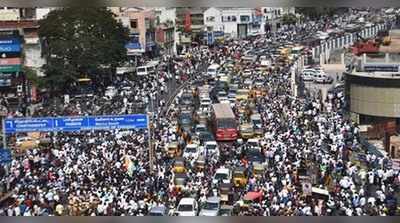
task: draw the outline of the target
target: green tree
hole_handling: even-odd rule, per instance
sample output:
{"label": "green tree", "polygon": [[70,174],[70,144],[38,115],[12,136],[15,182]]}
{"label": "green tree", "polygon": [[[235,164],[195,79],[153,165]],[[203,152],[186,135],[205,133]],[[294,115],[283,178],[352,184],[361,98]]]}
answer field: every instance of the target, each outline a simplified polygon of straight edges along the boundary
{"label": "green tree", "polygon": [[36,70],[31,69],[30,67],[24,66],[23,68],[22,66],[22,71],[25,75],[28,80],[32,83],[39,88],[45,88],[46,86],[45,80],[37,75],[37,74]]}
{"label": "green tree", "polygon": [[39,35],[43,44],[43,54],[48,62],[43,66],[46,76],[45,81],[52,91],[64,90],[73,85],[77,78],[84,76],[91,78],[96,83],[104,83],[103,81],[109,79],[117,66],[126,61],[126,54],[125,43],[129,40],[128,30],[120,23],[115,18],[115,14],[104,8],[83,8],[72,7],[55,10],[49,13],[47,17],[39,22]]}
{"label": "green tree", "polygon": [[297,19],[296,15],[289,13],[291,14],[285,14],[282,18],[282,23],[286,25],[296,24],[297,20]]}

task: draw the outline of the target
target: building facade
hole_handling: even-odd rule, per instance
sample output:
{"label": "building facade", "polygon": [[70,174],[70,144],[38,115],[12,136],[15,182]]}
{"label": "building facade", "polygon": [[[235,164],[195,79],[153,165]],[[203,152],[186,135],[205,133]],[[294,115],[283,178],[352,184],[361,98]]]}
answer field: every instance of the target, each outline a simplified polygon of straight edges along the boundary
{"label": "building facade", "polygon": [[10,8],[2,8],[0,11],[0,40],[3,44],[0,48],[0,52],[2,63],[0,66],[0,91],[8,97],[9,101],[21,104],[22,97],[27,100],[36,100],[36,96],[35,87],[27,80],[23,71],[23,67],[25,67],[35,71],[38,76],[43,76],[42,67],[45,63],[45,59],[41,56],[41,45],[38,34],[38,20],[45,18],[46,16],[53,8],[20,8],[16,9]]}
{"label": "building facade", "polygon": [[155,15],[154,10],[150,9],[138,8],[119,8],[111,10],[117,15],[117,18],[123,25],[129,29],[130,39],[129,43],[126,44],[127,52],[128,56],[136,57],[146,55],[153,58],[157,53],[157,48],[155,40],[155,23],[156,19]]}
{"label": "building facade", "polygon": [[224,33],[225,37],[230,38],[244,38],[251,35],[260,34],[264,33],[264,21],[260,12],[255,9],[251,8],[217,8],[211,7],[204,12],[204,22],[206,26],[208,31],[215,31]]}
{"label": "building facade", "polygon": [[167,54],[172,55],[176,54],[176,43],[175,38],[176,26],[175,28],[176,20],[176,8],[168,8],[162,7],[164,8],[155,8],[156,22],[156,41],[157,43],[160,47],[163,52]]}

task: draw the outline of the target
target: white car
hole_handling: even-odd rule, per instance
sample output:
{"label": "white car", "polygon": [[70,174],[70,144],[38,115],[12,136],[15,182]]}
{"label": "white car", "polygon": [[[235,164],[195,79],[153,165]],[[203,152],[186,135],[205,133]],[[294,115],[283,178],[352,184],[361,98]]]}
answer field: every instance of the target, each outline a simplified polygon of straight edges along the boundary
{"label": "white car", "polygon": [[333,78],[329,76],[326,73],[322,72],[318,72],[320,73],[315,73],[313,77],[313,81],[316,83],[326,84],[325,83],[331,84],[333,82]]}
{"label": "white car", "polygon": [[190,158],[197,159],[200,155],[201,152],[199,146],[196,144],[188,144],[185,148],[184,150],[183,157],[187,159]]}
{"label": "white car", "polygon": [[208,97],[204,97],[200,98],[200,105],[202,105],[211,106],[212,102],[210,98]]}
{"label": "white car", "polygon": [[113,86],[109,86],[106,88],[105,95],[105,96],[109,98],[113,98],[117,93],[118,92],[116,88]]}
{"label": "white car", "polygon": [[182,198],[179,203],[177,207],[176,214],[178,216],[197,216],[198,210],[198,206],[197,201],[193,198]]}
{"label": "white car", "polygon": [[218,216],[218,214],[220,210],[220,198],[218,197],[208,197],[206,201],[203,208],[202,209],[199,214],[199,216]]}
{"label": "white car", "polygon": [[251,147],[259,148],[260,147],[260,143],[258,139],[254,138],[250,139],[248,139],[247,144],[248,145]]}
{"label": "white car", "polygon": [[252,74],[251,70],[246,69],[246,71],[245,69],[242,75],[245,77],[250,77]]}
{"label": "white car", "polygon": [[218,145],[216,141],[209,141],[205,142],[205,152],[208,156],[213,157],[211,156],[216,156],[217,159],[219,159],[220,153]]}
{"label": "white car", "polygon": [[230,170],[226,168],[221,168],[217,169],[213,177],[212,183],[215,184],[217,184],[221,179],[222,183],[230,183],[232,178],[232,174]]}

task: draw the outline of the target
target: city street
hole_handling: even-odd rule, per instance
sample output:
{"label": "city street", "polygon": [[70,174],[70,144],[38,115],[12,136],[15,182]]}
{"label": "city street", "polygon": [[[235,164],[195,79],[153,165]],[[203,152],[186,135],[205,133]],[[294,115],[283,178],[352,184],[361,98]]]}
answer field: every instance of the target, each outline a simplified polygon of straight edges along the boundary
{"label": "city street", "polygon": [[[40,66],[46,75],[27,76],[28,67],[20,71],[30,81],[20,82],[15,87],[29,108],[26,113],[21,106],[9,107],[2,127],[7,140],[0,151],[0,216],[366,216],[399,216],[400,172],[388,165],[392,157],[377,154],[365,146],[358,124],[348,119],[342,78],[346,65],[326,64],[320,67],[313,63],[320,56],[323,44],[334,40],[339,52],[345,35],[355,35],[363,29],[374,30],[394,22],[394,15],[400,11],[342,9],[311,17],[305,9],[260,7],[256,9],[244,8],[216,8],[183,10],[179,8],[111,8],[87,9],[63,8],[45,11],[37,32],[43,43],[44,67]],[[4,34],[0,39],[0,52],[15,51],[12,56],[22,57],[19,35]],[[21,69],[8,64],[22,62],[5,54],[0,69]],[[0,104],[7,104],[14,88],[5,89]],[[38,93],[27,92],[25,85],[38,87]],[[308,68],[300,69],[295,79],[293,71],[302,63]],[[304,82],[301,97],[295,94]]]}

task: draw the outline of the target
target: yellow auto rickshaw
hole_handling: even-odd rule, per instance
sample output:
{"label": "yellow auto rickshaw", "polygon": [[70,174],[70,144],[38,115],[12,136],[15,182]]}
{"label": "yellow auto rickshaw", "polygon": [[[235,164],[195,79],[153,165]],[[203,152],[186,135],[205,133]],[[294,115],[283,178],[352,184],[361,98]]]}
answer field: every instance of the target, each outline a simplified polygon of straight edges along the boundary
{"label": "yellow auto rickshaw", "polygon": [[236,167],[233,171],[233,180],[235,187],[242,187],[246,186],[248,179],[247,172],[246,174],[246,169],[243,167]]}
{"label": "yellow auto rickshaw", "polygon": [[167,145],[167,149],[168,157],[171,158],[177,157],[181,155],[181,150],[178,142],[171,142]]}
{"label": "yellow auto rickshaw", "polygon": [[181,157],[177,157],[177,159],[176,157],[173,163],[172,171],[175,173],[185,173],[187,172],[186,168],[186,164],[185,159]]}
{"label": "yellow auto rickshaw", "polygon": [[205,158],[202,156],[200,156],[195,162],[194,167],[195,171],[200,172],[201,172],[205,169],[206,163]]}
{"label": "yellow auto rickshaw", "polygon": [[234,194],[233,188],[233,184],[231,183],[221,183],[219,188],[220,198],[222,203],[227,204],[231,204],[229,203],[233,202],[233,192]]}
{"label": "yellow auto rickshaw", "polygon": [[258,179],[263,177],[265,170],[264,165],[263,165],[259,163],[253,163],[253,174],[257,179],[258,177]]}

